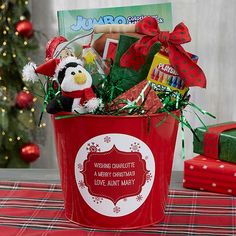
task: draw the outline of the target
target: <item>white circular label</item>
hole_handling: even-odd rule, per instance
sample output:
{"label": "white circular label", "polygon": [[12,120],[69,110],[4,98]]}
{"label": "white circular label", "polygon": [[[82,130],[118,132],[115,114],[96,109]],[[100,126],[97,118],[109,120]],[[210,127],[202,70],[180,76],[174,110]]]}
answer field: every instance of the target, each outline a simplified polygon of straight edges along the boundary
{"label": "white circular label", "polygon": [[149,147],[144,142],[137,138],[129,135],[114,133],[108,133],[94,137],[85,142],[80,148],[75,159],[75,177],[79,192],[87,204],[95,211],[103,215],[113,217],[118,217],[127,215],[138,209],[146,200],[152,188],[155,175],[155,164],[154,157]]}

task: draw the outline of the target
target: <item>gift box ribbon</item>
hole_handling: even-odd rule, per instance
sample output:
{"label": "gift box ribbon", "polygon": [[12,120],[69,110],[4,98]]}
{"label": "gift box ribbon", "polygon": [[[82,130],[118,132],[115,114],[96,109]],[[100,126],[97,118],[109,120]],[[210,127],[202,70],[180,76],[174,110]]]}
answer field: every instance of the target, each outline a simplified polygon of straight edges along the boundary
{"label": "gift box ribbon", "polygon": [[207,132],[204,133],[203,140],[203,145],[204,155],[210,157],[217,159],[218,159],[219,151],[219,142],[220,134],[225,131],[233,129],[236,129],[236,122],[232,122],[232,123],[221,125],[219,126],[209,127]]}
{"label": "gift box ribbon", "polygon": [[185,81],[185,85],[189,87],[193,86],[206,87],[206,78],[201,68],[193,61],[188,53],[184,49],[184,48],[180,45],[191,41],[191,38],[188,29],[183,22],[176,26],[172,33],[170,33],[167,31],[160,31],[158,24],[156,19],[152,17],[146,17],[135,24],[135,30],[137,33],[144,34],[138,41],[131,45],[131,46],[122,56],[120,60],[120,64],[122,67],[131,68],[137,71],[144,65],[147,56],[151,48],[156,42],[160,42],[167,46],[169,54],[169,59],[171,64],[176,70],[181,78]]}

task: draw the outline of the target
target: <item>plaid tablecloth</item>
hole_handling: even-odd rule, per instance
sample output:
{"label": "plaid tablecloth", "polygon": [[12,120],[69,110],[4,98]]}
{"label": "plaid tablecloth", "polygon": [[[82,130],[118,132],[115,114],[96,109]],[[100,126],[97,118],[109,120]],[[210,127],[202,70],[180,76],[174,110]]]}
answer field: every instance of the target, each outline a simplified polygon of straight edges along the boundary
{"label": "plaid tablecloth", "polygon": [[59,236],[73,236],[96,235],[94,236],[125,235],[131,236],[140,235],[150,235],[148,234],[160,235],[236,235],[236,201],[235,197],[225,195],[187,190],[170,190],[168,203],[166,207],[166,215],[164,219],[161,223],[148,227],[137,230],[127,231],[104,231],[80,227],[68,221],[64,215],[63,199],[60,185],[54,184],[28,183],[14,182],[0,182],[0,236]]}

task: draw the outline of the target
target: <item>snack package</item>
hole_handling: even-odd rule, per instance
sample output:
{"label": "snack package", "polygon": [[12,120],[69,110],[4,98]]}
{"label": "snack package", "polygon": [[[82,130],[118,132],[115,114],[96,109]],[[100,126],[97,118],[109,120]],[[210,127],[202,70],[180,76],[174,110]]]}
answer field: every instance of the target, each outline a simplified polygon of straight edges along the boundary
{"label": "snack package", "polygon": [[89,72],[92,76],[93,80],[93,85],[96,86],[99,84],[104,77],[109,71],[109,67],[107,65],[102,59],[100,55],[91,47],[83,49],[83,53],[82,57],[84,61],[84,66]]}

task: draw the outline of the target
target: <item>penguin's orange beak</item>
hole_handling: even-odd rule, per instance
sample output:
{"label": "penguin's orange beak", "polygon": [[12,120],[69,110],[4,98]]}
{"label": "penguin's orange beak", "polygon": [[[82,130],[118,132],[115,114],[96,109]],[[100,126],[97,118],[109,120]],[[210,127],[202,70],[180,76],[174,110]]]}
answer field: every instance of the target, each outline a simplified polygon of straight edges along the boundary
{"label": "penguin's orange beak", "polygon": [[81,84],[81,85],[85,83],[87,79],[85,74],[83,73],[77,73],[73,76],[75,83],[80,84]]}

